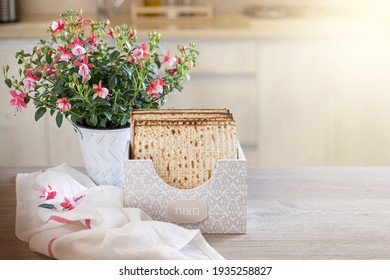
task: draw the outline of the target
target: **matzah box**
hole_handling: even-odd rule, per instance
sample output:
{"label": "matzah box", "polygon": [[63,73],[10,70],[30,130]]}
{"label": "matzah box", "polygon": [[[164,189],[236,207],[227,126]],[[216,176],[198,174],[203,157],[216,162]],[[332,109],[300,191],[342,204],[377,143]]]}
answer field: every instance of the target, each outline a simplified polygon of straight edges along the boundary
{"label": "matzah box", "polygon": [[157,174],[154,168],[152,160],[137,160],[127,159],[124,164],[124,174],[125,178],[124,195],[124,202],[126,207],[133,207],[142,209],[155,220],[173,223],[189,229],[199,229],[204,233],[245,233],[247,221],[247,198],[246,167],[247,163],[245,157],[239,144],[238,145],[238,159],[223,160],[219,160],[215,171],[210,179],[204,184],[192,189],[179,189],[171,186],[164,182]]}

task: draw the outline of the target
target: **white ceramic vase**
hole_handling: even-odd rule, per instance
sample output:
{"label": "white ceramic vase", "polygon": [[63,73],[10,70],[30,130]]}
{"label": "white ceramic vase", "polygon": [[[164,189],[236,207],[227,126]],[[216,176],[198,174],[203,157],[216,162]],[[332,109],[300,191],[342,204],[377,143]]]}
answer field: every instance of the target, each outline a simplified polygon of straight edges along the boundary
{"label": "white ceramic vase", "polygon": [[110,129],[94,129],[76,126],[80,142],[81,149],[85,164],[86,171],[89,177],[98,185],[111,185],[119,187],[124,187],[124,168],[125,152],[127,143],[130,139],[130,128]]}

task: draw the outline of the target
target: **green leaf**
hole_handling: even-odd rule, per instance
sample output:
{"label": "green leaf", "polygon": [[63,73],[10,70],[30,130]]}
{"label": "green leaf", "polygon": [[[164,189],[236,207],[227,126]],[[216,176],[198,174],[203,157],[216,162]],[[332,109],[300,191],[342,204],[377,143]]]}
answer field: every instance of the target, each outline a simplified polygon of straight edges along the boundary
{"label": "green leaf", "polygon": [[111,76],[111,78],[109,80],[109,87],[110,89],[114,89],[116,87],[117,83],[117,78],[115,76]]}
{"label": "green leaf", "polygon": [[9,79],[6,79],[5,82],[9,89],[10,87],[11,89],[12,83],[13,82]]}
{"label": "green leaf", "polygon": [[100,121],[99,125],[100,127],[104,127],[105,129],[108,120],[106,119],[108,118],[102,118]]}
{"label": "green leaf", "polygon": [[132,75],[132,73],[129,68],[125,65],[124,64],[123,69],[127,74],[129,77],[130,79]]}
{"label": "green leaf", "polygon": [[113,61],[117,60],[120,55],[119,51],[116,51],[112,52],[110,56],[110,60]]}
{"label": "green leaf", "polygon": [[176,89],[181,92],[183,90],[183,86],[179,85],[178,85],[174,87],[176,88]]}
{"label": "green leaf", "polygon": [[161,64],[157,55],[154,59],[154,61],[158,68],[159,70],[161,68]]}
{"label": "green leaf", "polygon": [[56,116],[56,123],[58,127],[61,127],[63,120],[63,114],[60,112],[58,112]]}
{"label": "green leaf", "polygon": [[110,106],[110,103],[106,100],[102,98],[98,97],[99,98],[95,99],[95,102],[100,105],[105,106]]}
{"label": "green leaf", "polygon": [[28,104],[31,98],[28,94],[24,99],[25,103]]}
{"label": "green leaf", "polygon": [[119,106],[116,102],[113,106],[113,110],[115,113],[118,112]]}
{"label": "green leaf", "polygon": [[46,108],[42,107],[38,109],[35,113],[35,121],[38,121],[46,112]]}
{"label": "green leaf", "polygon": [[113,120],[112,119],[112,114],[108,112],[105,111],[104,114],[109,121]]}
{"label": "green leaf", "polygon": [[98,120],[96,114],[94,113],[92,113],[91,117],[89,119],[90,123],[94,126],[96,126],[98,124]]}
{"label": "green leaf", "polygon": [[50,54],[47,54],[46,57],[46,61],[49,65],[50,64],[52,63],[52,59]]}
{"label": "green leaf", "polygon": [[55,209],[55,206],[52,204],[43,203],[38,206],[39,207],[47,209]]}
{"label": "green leaf", "polygon": [[73,104],[72,103],[72,108],[76,108],[83,107],[85,104],[82,102],[77,102]]}
{"label": "green leaf", "polygon": [[154,102],[149,105],[151,109],[155,109],[159,108],[159,103],[155,102]]}
{"label": "green leaf", "polygon": [[126,125],[129,121],[130,115],[127,113],[126,113],[121,120],[121,125]]}
{"label": "green leaf", "polygon": [[73,115],[75,114],[71,115],[71,122],[74,124],[76,124],[79,118],[75,115]]}
{"label": "green leaf", "polygon": [[53,93],[56,95],[60,94],[64,92],[63,82],[65,82],[60,78],[58,79],[57,79],[54,85]]}

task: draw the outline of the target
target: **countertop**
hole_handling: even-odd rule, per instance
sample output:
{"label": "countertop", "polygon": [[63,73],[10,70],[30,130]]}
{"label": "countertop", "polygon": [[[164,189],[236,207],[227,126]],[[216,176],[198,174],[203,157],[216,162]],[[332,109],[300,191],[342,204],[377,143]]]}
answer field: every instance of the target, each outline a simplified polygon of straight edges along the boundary
{"label": "countertop", "polygon": [[[136,22],[132,22],[129,17],[119,16],[111,19],[111,24],[121,24],[126,23],[136,28],[139,35],[146,35],[148,31],[156,31],[162,34],[163,38],[232,39],[238,40],[243,39],[273,39],[296,38],[323,38],[334,37],[339,38],[350,37],[354,38],[369,37],[387,37],[390,33],[389,23],[381,19],[369,18],[292,18],[270,19],[258,19],[238,14],[216,16],[211,20],[189,20],[173,21],[145,20]],[[0,39],[41,38],[49,37],[47,31],[51,21],[57,19],[58,15],[36,15],[22,17],[19,22],[0,24]],[[96,16],[85,15],[84,18],[96,18]]]}
{"label": "countertop", "polygon": [[[227,259],[263,259],[267,260],[322,259],[340,260],[345,259],[390,259],[390,167],[292,167],[290,168],[249,168],[247,177],[248,189],[248,228],[246,234],[205,234],[206,241]],[[0,168],[0,259],[49,259],[44,256],[30,251],[27,243],[18,240],[14,235],[16,201],[15,192],[15,177],[17,173],[35,171],[39,168]]]}

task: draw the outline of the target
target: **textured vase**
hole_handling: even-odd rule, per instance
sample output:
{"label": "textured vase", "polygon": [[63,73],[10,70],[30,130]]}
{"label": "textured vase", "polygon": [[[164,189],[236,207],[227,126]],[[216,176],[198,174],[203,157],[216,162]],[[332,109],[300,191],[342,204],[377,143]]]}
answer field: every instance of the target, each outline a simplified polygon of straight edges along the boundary
{"label": "textured vase", "polygon": [[86,171],[89,177],[98,185],[111,185],[119,187],[123,187],[124,183],[124,165],[126,145],[130,138],[130,128],[112,129],[93,129],[76,126],[80,142],[81,149],[85,164]]}

